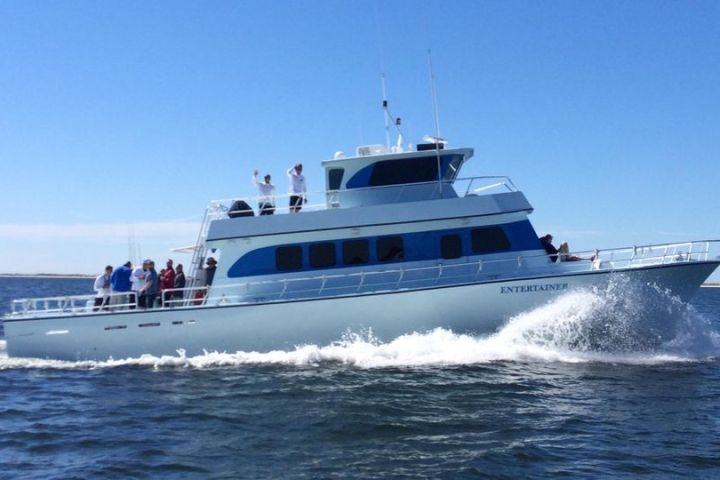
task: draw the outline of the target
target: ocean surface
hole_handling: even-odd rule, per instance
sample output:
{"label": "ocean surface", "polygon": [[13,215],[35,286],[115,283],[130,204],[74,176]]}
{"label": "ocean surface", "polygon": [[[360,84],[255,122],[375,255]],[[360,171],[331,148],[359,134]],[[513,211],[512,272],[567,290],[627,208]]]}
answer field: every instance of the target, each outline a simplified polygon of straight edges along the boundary
{"label": "ocean surface", "polygon": [[[468,336],[440,329],[408,335],[381,344],[362,331],[331,344],[302,346],[292,351],[217,353],[196,357],[141,358],[103,362],[67,362],[8,358],[0,340],[0,479],[227,478],[298,479],[631,478],[720,478],[720,288],[703,288],[688,306],[661,292],[649,295],[617,288],[602,292],[572,292],[543,307],[518,315],[493,336]],[[0,308],[6,313],[11,298],[91,292],[92,280],[66,279],[0,278]],[[659,341],[650,325],[660,322],[673,334]]]}

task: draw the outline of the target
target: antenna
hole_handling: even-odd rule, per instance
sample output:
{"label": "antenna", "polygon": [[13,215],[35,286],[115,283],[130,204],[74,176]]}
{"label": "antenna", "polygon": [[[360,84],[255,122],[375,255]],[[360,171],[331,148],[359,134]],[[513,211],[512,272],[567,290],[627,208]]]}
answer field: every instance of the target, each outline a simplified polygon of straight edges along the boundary
{"label": "antenna", "polygon": [[434,117],[435,129],[435,137],[439,139],[441,138],[440,132],[439,119],[439,115],[437,103],[437,98],[436,81],[434,73],[431,54],[431,50],[428,48],[428,59],[429,71],[431,83],[431,90],[433,113]]}
{"label": "antenna", "polygon": [[132,225],[128,223],[127,225],[128,229],[128,260],[135,264],[135,248],[134,229]]}
{"label": "antenna", "polygon": [[383,72],[381,76],[383,108],[384,114],[384,120],[386,140],[386,148],[389,152],[390,148],[389,118],[390,116],[388,109],[388,104],[386,92],[385,75]]}
{"label": "antenna", "polygon": [[431,50],[428,48],[428,62],[431,85],[431,92],[435,129],[435,147],[437,160],[438,184],[441,199],[443,194],[442,183],[442,178],[440,152],[439,152],[442,139],[440,136],[439,117],[437,105],[437,99],[436,84],[433,67],[431,54]]}
{"label": "antenna", "polygon": [[[386,134],[386,148],[389,153],[390,151],[397,152],[402,151],[402,142],[404,137],[400,127],[401,125],[401,117],[393,117],[389,109],[389,105],[386,94],[385,76],[382,72],[381,77],[382,88],[384,117]],[[391,120],[398,133],[398,139],[396,145],[391,149],[390,145],[389,130],[390,130],[389,123]]]}

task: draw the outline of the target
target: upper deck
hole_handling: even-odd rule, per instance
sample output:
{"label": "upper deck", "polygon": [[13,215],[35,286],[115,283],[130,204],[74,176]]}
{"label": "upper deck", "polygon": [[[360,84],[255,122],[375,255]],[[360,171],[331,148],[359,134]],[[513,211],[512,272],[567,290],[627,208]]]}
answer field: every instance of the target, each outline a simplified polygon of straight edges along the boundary
{"label": "upper deck", "polygon": [[[355,194],[368,198],[385,200],[380,202],[369,201],[365,204],[359,205],[355,198],[340,196],[337,190],[309,193],[307,197],[325,199],[324,203],[312,202],[304,206],[301,215],[284,215],[288,210],[288,195],[276,196],[277,207],[275,215],[257,216],[252,206],[257,204],[257,199],[252,197],[240,199],[248,208],[240,218],[227,215],[238,199],[214,200],[208,207],[206,219],[208,226],[207,240],[250,237],[283,233],[295,233],[303,231],[429,221],[451,218],[475,217],[519,212],[530,213],[533,209],[523,193],[517,190],[508,177],[473,177],[439,182],[425,182],[394,186],[368,187],[356,190]],[[393,204],[393,208],[388,208],[387,204]]]}

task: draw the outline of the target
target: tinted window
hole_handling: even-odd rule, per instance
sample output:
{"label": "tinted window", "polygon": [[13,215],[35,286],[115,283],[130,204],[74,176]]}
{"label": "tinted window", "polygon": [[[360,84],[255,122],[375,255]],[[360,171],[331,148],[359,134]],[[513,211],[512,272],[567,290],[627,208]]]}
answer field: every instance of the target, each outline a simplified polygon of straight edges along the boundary
{"label": "tinted window", "polygon": [[450,158],[452,158],[447,167],[444,171],[444,180],[453,180],[456,176],[459,170],[461,163],[464,157],[460,155],[454,155]]}
{"label": "tinted window", "polygon": [[378,238],[376,242],[376,251],[378,260],[382,262],[402,260],[404,257],[403,238],[399,236],[392,236],[390,237],[386,237]]}
{"label": "tinted window", "polygon": [[472,230],[471,235],[472,251],[475,253],[481,253],[505,250],[510,249],[510,242],[501,227],[489,227]]}
{"label": "tinted window", "polygon": [[276,267],[278,271],[298,270],[302,268],[302,248],[299,246],[288,246],[286,247],[278,247],[276,251]]}
{"label": "tinted window", "polygon": [[344,169],[339,168],[329,170],[328,175],[328,184],[329,190],[335,190],[340,189],[341,184],[344,173]]}
{"label": "tinted window", "polygon": [[314,268],[329,267],[336,265],[336,249],[334,243],[323,243],[319,244],[313,244],[309,246],[309,254],[310,266]]}
{"label": "tinted window", "polygon": [[446,235],[441,237],[441,255],[443,259],[453,259],[458,258],[462,256],[462,244],[461,239],[459,235]]}
{"label": "tinted window", "polygon": [[344,242],[343,243],[343,261],[345,265],[363,264],[368,263],[369,257],[369,248],[367,240],[349,240]]}
{"label": "tinted window", "polygon": [[373,168],[369,181],[369,186],[381,186],[410,183],[429,182],[438,180],[437,169],[437,157],[431,156],[432,157],[402,159],[381,161],[376,163]]}

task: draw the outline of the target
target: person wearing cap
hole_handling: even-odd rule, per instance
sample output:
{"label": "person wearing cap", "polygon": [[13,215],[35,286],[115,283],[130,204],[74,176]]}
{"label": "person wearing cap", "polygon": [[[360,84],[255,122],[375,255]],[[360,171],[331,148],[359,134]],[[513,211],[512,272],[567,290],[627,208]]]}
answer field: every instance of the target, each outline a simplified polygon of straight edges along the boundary
{"label": "person wearing cap", "polygon": [[213,257],[209,257],[206,262],[207,267],[205,269],[205,286],[209,287],[212,283],[216,270],[217,261]]}
{"label": "person wearing cap", "polygon": [[124,264],[114,269],[111,275],[111,285],[112,295],[110,301],[110,305],[126,305],[128,302],[128,296],[127,294],[130,290],[130,280],[132,263],[129,261]]}
{"label": "person wearing cap", "polygon": [[289,182],[289,186],[290,200],[289,209],[291,213],[299,213],[302,207],[303,203],[307,203],[306,188],[305,178],[302,174],[303,167],[301,163],[299,163],[287,170]]}
{"label": "person wearing cap", "polygon": [[264,183],[258,182],[258,171],[256,168],[253,173],[253,181],[258,189],[258,207],[259,215],[273,215],[275,210],[275,187],[271,182],[271,177],[268,173],[264,177]]}

